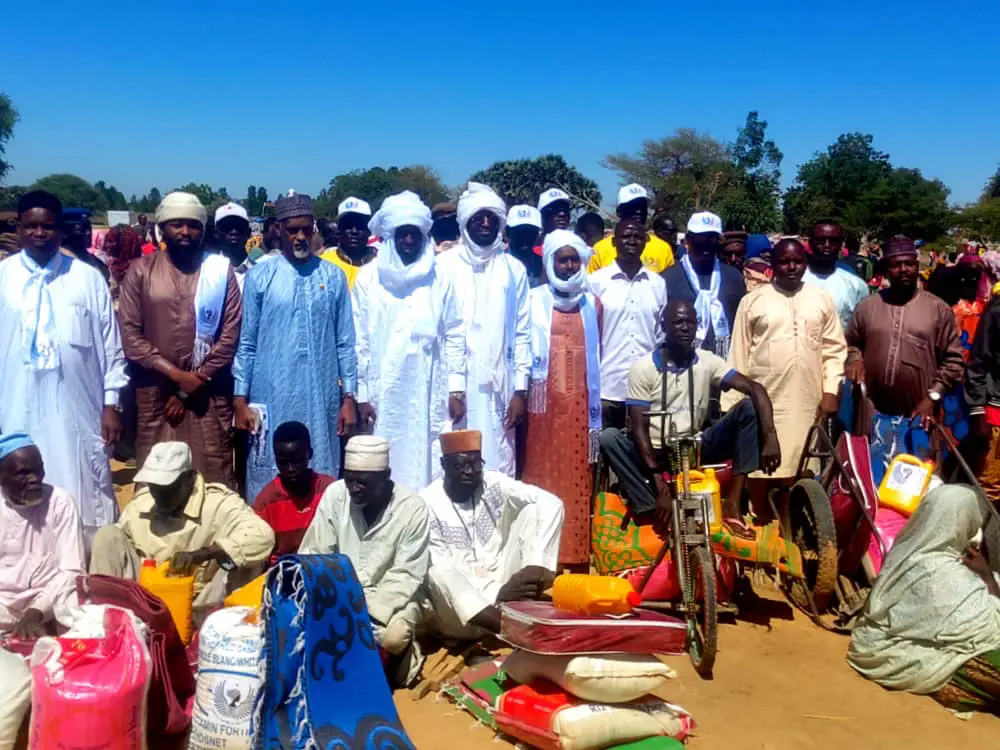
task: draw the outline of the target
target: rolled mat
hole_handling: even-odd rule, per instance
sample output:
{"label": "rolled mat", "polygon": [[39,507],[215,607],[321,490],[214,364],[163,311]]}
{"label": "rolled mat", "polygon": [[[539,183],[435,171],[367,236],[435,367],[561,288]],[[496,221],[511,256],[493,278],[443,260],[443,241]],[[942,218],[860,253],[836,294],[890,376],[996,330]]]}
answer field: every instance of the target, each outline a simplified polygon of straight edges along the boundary
{"label": "rolled mat", "polygon": [[415,750],[399,720],[381,662],[361,585],[347,556],[335,555],[290,555],[282,557],[268,575],[261,608],[261,621],[264,627],[264,650],[261,662],[261,688],[257,696],[253,724],[253,749],[309,750],[315,748],[378,748],[382,750]]}

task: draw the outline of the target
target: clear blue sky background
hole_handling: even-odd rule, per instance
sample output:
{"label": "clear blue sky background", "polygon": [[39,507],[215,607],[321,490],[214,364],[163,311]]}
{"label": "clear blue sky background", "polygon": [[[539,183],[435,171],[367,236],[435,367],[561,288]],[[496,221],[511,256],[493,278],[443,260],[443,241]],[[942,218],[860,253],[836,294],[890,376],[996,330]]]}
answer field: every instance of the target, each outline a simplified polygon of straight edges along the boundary
{"label": "clear blue sky background", "polygon": [[749,109],[758,109],[784,154],[784,182],[789,183],[800,163],[847,131],[867,131],[898,166],[916,167],[948,184],[955,202],[973,200],[1000,160],[1000,3],[995,0],[817,0],[596,3],[592,0],[384,2],[220,2],[216,0],[153,2],[4,2],[5,39],[0,88],[12,97],[22,116],[8,150],[15,169],[8,182],[22,185],[51,172],[69,172],[115,185],[127,194],[203,181],[242,197],[250,184],[315,193],[337,174],[356,168],[426,163],[453,186],[495,160],[559,153],[598,182],[609,202],[619,181],[599,163],[610,152],[634,151],[644,139],[664,137],[683,125],[731,141]]}

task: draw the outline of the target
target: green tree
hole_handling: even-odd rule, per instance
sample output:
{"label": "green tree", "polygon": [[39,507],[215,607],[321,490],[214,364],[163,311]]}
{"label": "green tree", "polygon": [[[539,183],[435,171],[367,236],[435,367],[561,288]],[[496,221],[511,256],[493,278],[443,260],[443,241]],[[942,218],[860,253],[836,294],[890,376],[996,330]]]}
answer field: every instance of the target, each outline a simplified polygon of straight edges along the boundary
{"label": "green tree", "polygon": [[536,205],[539,195],[547,189],[558,187],[570,195],[575,207],[590,210],[600,210],[601,194],[596,183],[568,164],[561,155],[550,154],[536,158],[501,161],[475,173],[468,179],[491,186],[504,200],[508,206],[519,204]]}
{"label": "green tree", "polygon": [[247,196],[243,204],[248,213],[251,217],[259,217],[263,215],[264,205],[268,199],[267,189],[252,185],[248,187]]}
{"label": "green tree", "polygon": [[123,194],[113,186],[109,186],[103,181],[98,181],[93,186],[104,196],[108,210],[128,210],[128,202]]}
{"label": "green tree", "polygon": [[225,187],[222,187],[217,190],[213,190],[210,185],[203,183],[201,184],[189,183],[175,190],[191,193],[196,196],[202,204],[207,210],[212,211],[231,200]]}
{"label": "green tree", "polygon": [[8,186],[4,187],[0,187],[0,210],[15,210],[18,202],[22,195],[28,191],[27,186]]}
{"label": "green tree", "polygon": [[103,212],[107,210],[107,201],[104,194],[83,178],[69,174],[54,174],[39,179],[30,188],[34,190],[45,190],[57,196],[66,208],[79,208],[88,209],[94,212]]}
{"label": "green tree", "polygon": [[[981,200],[1000,198],[1000,165],[988,181],[981,196]],[[0,151],[0,155],[2,155],[2,151]]]}
{"label": "green tree", "polygon": [[767,122],[760,119],[757,111],[751,111],[747,116],[744,126],[739,131],[736,140],[729,149],[730,157],[734,169],[730,180],[722,186],[715,206],[729,228],[754,232],[769,232],[778,228],[781,222],[780,201],[780,167],[784,156],[774,141],[766,137]]}
{"label": "green tree", "polygon": [[315,196],[315,208],[317,216],[333,216],[340,202],[351,196],[367,201],[376,211],[386,197],[404,190],[414,191],[426,204],[431,205],[448,199],[449,192],[434,169],[423,165],[413,165],[402,168],[394,167],[387,169],[376,167],[365,170],[357,170],[336,176],[330,181],[329,186]]}
{"label": "green tree", "polygon": [[955,222],[967,238],[983,242],[1000,242],[1000,197],[984,198],[976,203],[966,207],[956,214]]}
{"label": "green tree", "polygon": [[150,214],[154,212],[162,199],[160,191],[154,186],[148,193],[137,199],[134,194],[130,200],[128,206],[129,210],[139,213]]}
{"label": "green tree", "polygon": [[19,119],[19,114],[15,108],[10,98],[6,94],[0,93],[0,182],[2,182],[12,167],[5,159],[6,149],[7,142],[12,138],[14,127]]}
{"label": "green tree", "polygon": [[623,153],[608,155],[603,162],[604,166],[617,172],[623,183],[637,183],[655,191],[655,210],[667,212],[681,221],[695,211],[717,209],[725,190],[735,184],[736,172],[725,144],[709,136],[688,128],[680,128],[673,134],[660,140],[648,140],[642,143],[638,152],[632,155]]}

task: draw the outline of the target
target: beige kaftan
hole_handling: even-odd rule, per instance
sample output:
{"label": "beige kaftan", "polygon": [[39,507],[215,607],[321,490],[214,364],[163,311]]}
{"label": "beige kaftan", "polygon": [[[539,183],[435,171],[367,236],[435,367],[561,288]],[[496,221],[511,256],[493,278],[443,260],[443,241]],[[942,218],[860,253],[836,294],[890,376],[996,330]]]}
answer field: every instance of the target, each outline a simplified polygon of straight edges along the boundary
{"label": "beige kaftan", "polygon": [[[846,356],[846,342],[835,306],[828,292],[806,283],[795,294],[783,292],[770,283],[747,294],[740,303],[734,322],[729,362],[734,369],[764,386],[772,402],[775,423],[780,445],[782,461],[772,478],[787,478],[795,475],[810,427],[815,421],[818,406],[824,393],[837,394],[844,371]],[[743,396],[730,390],[723,396],[723,407],[729,409]],[[753,478],[767,477],[761,472],[755,472]]]}

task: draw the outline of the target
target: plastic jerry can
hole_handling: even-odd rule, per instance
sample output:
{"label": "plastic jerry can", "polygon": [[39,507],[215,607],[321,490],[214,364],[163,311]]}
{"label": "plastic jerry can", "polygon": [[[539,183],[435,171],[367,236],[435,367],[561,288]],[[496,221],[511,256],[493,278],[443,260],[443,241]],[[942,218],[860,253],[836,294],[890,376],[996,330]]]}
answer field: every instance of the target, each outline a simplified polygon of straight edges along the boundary
{"label": "plastic jerry can", "polygon": [[893,458],[878,490],[880,504],[898,511],[908,517],[916,510],[927,490],[932,478],[934,467],[934,461],[923,461],[911,455],[901,454]]}
{"label": "plastic jerry can", "polygon": [[[708,521],[709,533],[713,534],[722,530],[721,488],[714,470],[710,468],[703,471],[690,470],[690,488],[693,498],[700,499],[705,498],[709,516]],[[682,490],[681,478],[676,476],[676,492],[678,497]],[[696,515],[701,515],[699,510]]]}
{"label": "plastic jerry can", "polygon": [[641,597],[627,580],[618,577],[581,574],[563,574],[556,577],[553,586],[553,606],[557,609],[584,615],[621,615],[631,613],[633,608],[641,602]]}
{"label": "plastic jerry can", "polygon": [[[240,606],[252,608],[258,614],[262,603],[264,587],[267,577],[266,573],[259,576],[240,588],[234,591],[225,598],[224,603],[224,607],[233,607]],[[256,615],[250,620],[256,623]]]}
{"label": "plastic jerry can", "polygon": [[190,641],[192,634],[192,624],[191,619],[194,593],[194,576],[168,576],[169,561],[158,565],[155,560],[148,559],[143,561],[139,574],[139,584],[148,591],[157,596],[163,601],[171,615],[182,641],[186,644]]}

